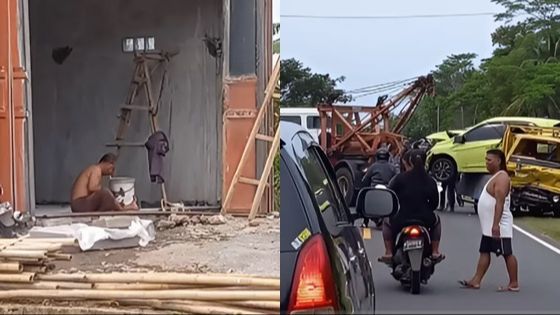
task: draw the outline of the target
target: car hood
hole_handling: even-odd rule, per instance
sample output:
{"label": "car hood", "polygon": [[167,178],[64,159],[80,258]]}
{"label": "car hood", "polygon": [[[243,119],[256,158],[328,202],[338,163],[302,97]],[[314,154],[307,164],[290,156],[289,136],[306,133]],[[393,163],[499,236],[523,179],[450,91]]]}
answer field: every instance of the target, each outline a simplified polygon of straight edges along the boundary
{"label": "car hood", "polygon": [[453,139],[448,139],[437,143],[431,148],[428,154],[438,154],[442,152],[447,151],[453,146]]}

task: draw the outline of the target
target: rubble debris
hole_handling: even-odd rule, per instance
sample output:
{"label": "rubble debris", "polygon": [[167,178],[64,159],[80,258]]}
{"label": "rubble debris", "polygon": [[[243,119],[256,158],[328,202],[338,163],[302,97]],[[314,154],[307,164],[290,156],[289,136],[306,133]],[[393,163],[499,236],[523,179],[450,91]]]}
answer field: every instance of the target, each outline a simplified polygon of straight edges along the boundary
{"label": "rubble debris", "polygon": [[280,212],[278,211],[274,211],[271,213],[274,217],[275,218],[280,218]]}
{"label": "rubble debris", "polygon": [[190,220],[191,224],[196,225],[201,223],[201,221],[200,216],[192,216]]}
{"label": "rubble debris", "polygon": [[262,219],[255,219],[250,221],[249,221],[248,225],[251,227],[256,227],[264,223]]}
{"label": "rubble debris", "polygon": [[218,225],[225,224],[227,221],[225,217],[221,215],[214,215],[216,216],[211,216],[208,220],[209,224],[212,225]]}
{"label": "rubble debris", "polygon": [[169,221],[175,222],[176,226],[188,224],[190,219],[189,216],[185,215],[181,215],[173,214],[169,217]]}
{"label": "rubble debris", "polygon": [[157,229],[160,230],[168,229],[172,228],[176,226],[176,222],[168,220],[160,220],[157,224]]}
{"label": "rubble debris", "polygon": [[201,216],[200,219],[200,223],[203,224],[208,224],[209,222],[209,217],[205,216]]}

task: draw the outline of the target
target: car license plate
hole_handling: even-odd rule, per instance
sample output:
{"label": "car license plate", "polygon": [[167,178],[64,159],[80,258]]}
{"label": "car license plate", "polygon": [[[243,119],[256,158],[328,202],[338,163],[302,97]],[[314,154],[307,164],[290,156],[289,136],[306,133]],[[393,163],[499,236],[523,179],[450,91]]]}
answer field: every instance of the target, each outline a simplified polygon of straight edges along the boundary
{"label": "car license plate", "polygon": [[404,245],[404,249],[405,251],[409,250],[420,249],[423,247],[423,241],[422,239],[418,239],[416,240],[409,240],[405,241]]}

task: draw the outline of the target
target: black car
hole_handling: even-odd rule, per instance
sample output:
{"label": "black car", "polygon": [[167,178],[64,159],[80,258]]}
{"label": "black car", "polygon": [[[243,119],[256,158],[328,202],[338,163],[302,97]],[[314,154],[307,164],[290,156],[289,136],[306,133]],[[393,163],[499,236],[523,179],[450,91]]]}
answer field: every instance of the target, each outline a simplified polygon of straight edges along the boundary
{"label": "black car", "polygon": [[[336,183],[334,171],[325,154],[309,133],[296,124],[281,121],[281,151],[280,155],[281,209],[281,313],[321,313],[373,313],[375,308],[375,294],[371,263],[368,258],[360,231],[353,223],[359,216],[350,212]],[[361,191],[358,197],[358,213],[371,219],[385,217],[395,212],[398,205],[396,197],[391,191],[383,189],[368,188]]]}

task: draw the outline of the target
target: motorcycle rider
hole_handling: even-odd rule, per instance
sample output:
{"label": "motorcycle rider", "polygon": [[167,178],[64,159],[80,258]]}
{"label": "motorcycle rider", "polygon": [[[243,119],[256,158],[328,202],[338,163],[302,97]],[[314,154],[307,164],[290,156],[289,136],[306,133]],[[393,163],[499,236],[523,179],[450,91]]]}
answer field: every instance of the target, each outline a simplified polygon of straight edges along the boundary
{"label": "motorcycle rider", "polygon": [[[367,187],[371,186],[373,187],[378,184],[384,185],[388,185],[391,180],[397,173],[396,169],[390,162],[389,164],[390,155],[389,151],[384,148],[381,148],[376,151],[375,158],[375,162],[371,165],[362,179],[361,187]],[[365,218],[362,227],[368,227],[369,219]]]}
{"label": "motorcycle rider", "polygon": [[435,181],[426,171],[424,167],[425,161],[425,153],[419,149],[414,149],[403,153],[402,162],[403,171],[392,179],[388,187],[396,193],[400,203],[400,211],[392,217],[385,220],[383,224],[383,235],[385,247],[385,255],[378,259],[383,262],[391,262],[392,258],[394,242],[393,236],[398,234],[406,225],[409,220],[418,220],[424,222],[424,226],[429,229],[432,242],[432,259],[437,262],[442,261],[444,257],[439,250],[439,245],[441,237],[441,222],[438,216],[434,212],[438,206],[439,197],[437,185]]}

